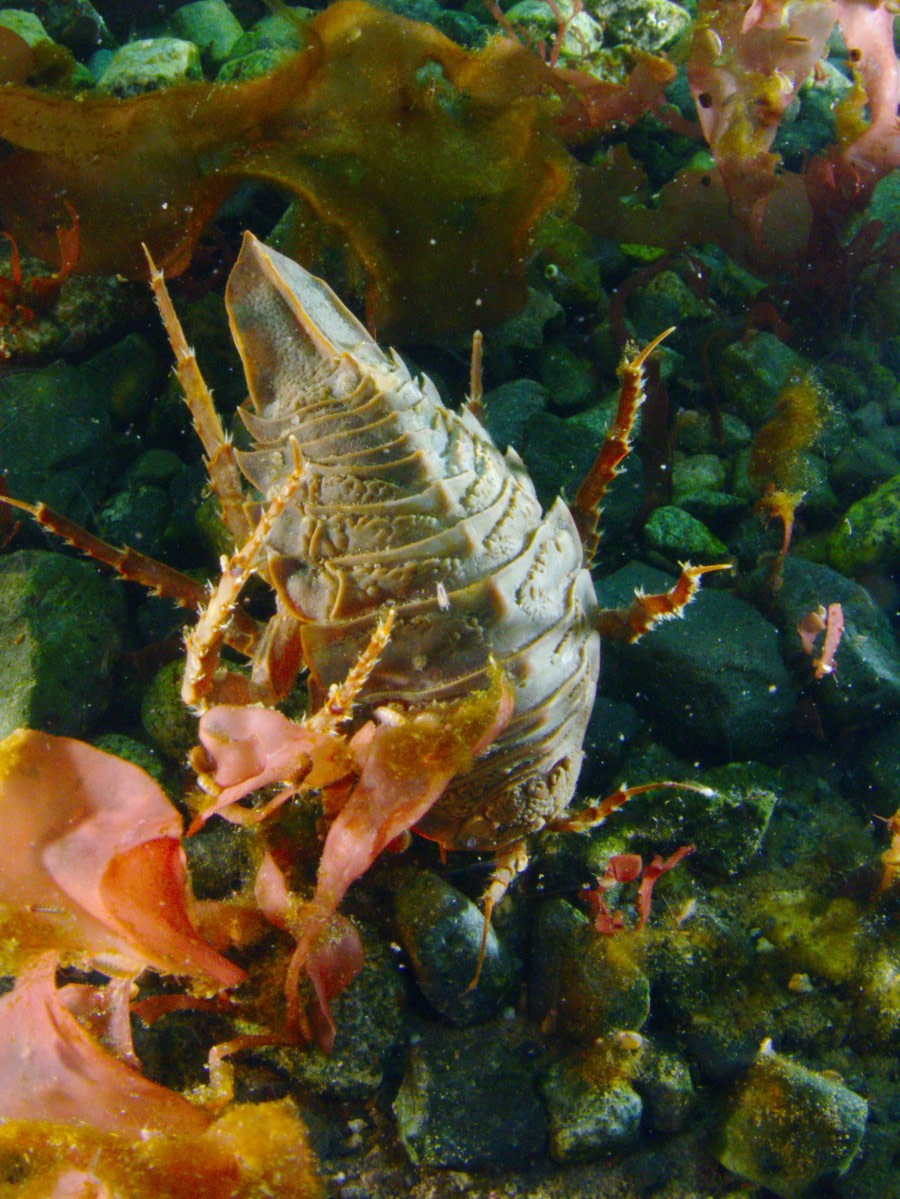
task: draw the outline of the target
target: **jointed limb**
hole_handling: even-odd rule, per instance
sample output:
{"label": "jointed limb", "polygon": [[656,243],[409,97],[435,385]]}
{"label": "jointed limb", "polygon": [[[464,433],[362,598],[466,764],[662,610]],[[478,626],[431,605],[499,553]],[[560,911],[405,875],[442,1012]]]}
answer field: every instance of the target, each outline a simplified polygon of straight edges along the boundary
{"label": "jointed limb", "polygon": [[617,411],[608,429],[599,452],[570,507],[584,547],[585,562],[590,566],[600,540],[599,525],[601,505],[610,483],[620,472],[619,467],[631,449],[631,437],[638,411],[644,401],[644,364],[656,348],[674,331],[674,326],[660,334],[632,359],[626,357],[619,369],[621,384]]}
{"label": "jointed limb", "polygon": [[211,486],[221,505],[223,520],[238,546],[242,544],[251,536],[252,525],[245,509],[241,478],[232,443],[223,429],[208,389],[199,368],[194,351],[188,344],[165,284],[163,273],[158,269],[144,245],[150,272],[151,285],[176,361],[177,375],[205,453]]}
{"label": "jointed limb", "polygon": [[503,898],[512,882],[528,866],[529,856],[525,842],[520,840],[498,851],[489,884],[482,897],[483,915],[483,927],[479,954],[475,974],[467,988],[467,992],[473,990],[479,982],[484,960],[493,911]]}
{"label": "jointed limb", "polygon": [[680,576],[673,587],[666,592],[648,595],[638,591],[627,608],[601,609],[597,615],[596,626],[602,637],[631,643],[637,640],[659,622],[682,615],[683,609],[696,595],[702,574],[716,571],[733,569],[731,562],[699,566],[682,563]]}
{"label": "jointed limb", "polygon": [[[193,611],[202,610],[208,599],[207,591],[203,584],[183,573],[130,548],[121,549],[102,540],[43,503],[34,505],[6,495],[0,495],[0,503],[29,513],[40,524],[89,557],[113,569],[126,580],[139,583],[155,593]],[[229,646],[249,656],[253,653],[258,637],[258,630],[254,620],[238,609],[229,627],[226,639]]]}
{"label": "jointed limb", "polygon": [[[294,467],[284,484],[264,512],[247,540],[230,559],[223,559],[220,580],[195,626],[186,637],[187,656],[182,693],[183,702],[202,709],[215,684],[222,645],[225,641],[230,623],[238,610],[236,606],[242,589],[252,574],[261,551],[273,527],[299,486],[303,472],[297,443],[292,439],[291,443],[294,453]],[[251,695],[229,694],[226,699],[250,703]],[[237,685],[250,690],[250,680],[233,681]]]}

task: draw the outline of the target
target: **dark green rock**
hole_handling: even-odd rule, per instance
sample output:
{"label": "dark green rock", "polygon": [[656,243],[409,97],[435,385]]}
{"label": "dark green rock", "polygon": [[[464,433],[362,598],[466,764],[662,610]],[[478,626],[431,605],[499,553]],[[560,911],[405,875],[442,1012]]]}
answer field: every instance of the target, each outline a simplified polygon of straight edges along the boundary
{"label": "dark green rock", "polygon": [[596,390],[589,363],[560,341],[551,341],[544,345],[540,354],[540,365],[541,381],[556,406],[566,410],[582,408],[590,399]]}
{"label": "dark green rock", "polygon": [[672,492],[674,502],[680,505],[684,497],[699,492],[709,491],[718,492],[724,487],[728,472],[727,463],[715,453],[695,453],[688,456],[676,455],[672,468]]}
{"label": "dark green rock", "polygon": [[107,408],[117,428],[126,427],[146,414],[158,390],[165,382],[165,372],[153,347],[146,339],[137,334],[132,333],[94,356],[89,364],[95,378],[102,377],[104,381],[103,392]]}
{"label": "dark green rock", "polygon": [[83,55],[98,47],[112,44],[112,38],[103,19],[89,0],[16,0],[11,7],[32,12],[38,16],[52,39],[68,47],[77,54]]}
{"label": "dark green rock", "polygon": [[858,1151],[865,1131],[868,1109],[867,1101],[838,1081],[808,1069],[764,1047],[744,1080],[723,1130],[719,1159],[723,1166],[745,1180],[764,1186],[782,1199],[797,1199],[812,1187],[846,1171]]}
{"label": "dark green rock", "polygon": [[621,761],[627,747],[639,731],[640,722],[634,707],[630,704],[598,695],[594,704],[583,744],[585,755],[579,780],[580,791],[590,794],[595,790],[610,789],[608,785],[612,773]]}
{"label": "dark green rock", "polygon": [[112,475],[109,451],[111,424],[102,386],[82,368],[74,368],[61,361],[45,368],[24,371],[0,378],[0,457],[10,495],[33,502],[42,501],[83,525],[107,494]]}
{"label": "dark green rock", "polygon": [[888,818],[900,808],[900,722],[894,721],[879,731],[864,744],[852,766],[853,776],[857,781],[861,780],[866,789],[866,808],[884,819]]}
{"label": "dark green rock", "polygon": [[329,1055],[317,1047],[267,1050],[264,1055],[289,1077],[291,1089],[299,1092],[314,1091],[317,1095],[338,1100],[357,1100],[373,1094],[381,1085],[386,1071],[401,1051],[405,1037],[403,984],[394,958],[382,943],[364,933],[365,962],[361,971],[331,1004],[331,1013],[336,1026],[334,1046]]}
{"label": "dark green rock", "polygon": [[519,446],[523,444],[525,427],[530,419],[546,408],[548,393],[542,385],[530,379],[517,379],[504,384],[486,393],[484,399],[487,428],[496,445],[504,452],[509,445]]}
{"label": "dark green rock", "polygon": [[543,1151],[547,1133],[546,1118],[534,1085],[539,1053],[535,1044],[516,1030],[514,1025],[461,1030],[435,1029],[425,1031],[411,1049],[403,1081],[394,1103],[400,1139],[416,1165],[468,1169],[493,1166],[521,1166]]}
{"label": "dark green rock", "polygon": [[845,447],[831,465],[829,480],[845,503],[859,500],[868,494],[873,487],[888,481],[900,472],[900,461],[893,451],[883,429],[866,436],[858,437]]}
{"label": "dark green rock", "polygon": [[707,563],[726,561],[729,555],[727,547],[698,520],[678,506],[663,506],[654,510],[643,528],[643,538],[650,547],[664,554],[673,561],[701,561]]}
{"label": "dark green rock", "polygon": [[832,536],[829,547],[829,562],[840,572],[851,575],[860,574],[871,568],[891,568],[900,563],[900,473],[852,505]]}
{"label": "dark green rock", "polygon": [[125,483],[127,488],[136,488],[145,486],[164,487],[169,483],[181,472],[183,464],[176,454],[164,449],[151,449],[142,454],[131,466],[125,476]]}
{"label": "dark green rock", "polygon": [[[809,687],[819,709],[827,719],[842,727],[868,720],[882,720],[900,711],[900,655],[890,622],[865,589],[827,566],[789,556],[782,567],[781,585],[774,593],[764,590],[760,576],[751,579],[751,584],[760,587],[766,609],[781,632],[787,658],[799,683]],[[835,603],[842,605],[844,632],[834,657],[834,672],[814,682],[811,658],[803,653],[797,624],[811,612]],[[815,648],[820,652],[823,638],[821,634]]]}
{"label": "dark green rock", "polygon": [[115,583],[84,562],[44,551],[20,551],[0,560],[0,695],[0,738],[21,726],[78,737],[83,736],[105,711],[111,694],[112,676],[121,648],[124,613],[123,595]]}
{"label": "dark green rock", "polygon": [[[734,986],[754,956],[754,944],[743,928],[724,918],[701,901],[690,918],[681,924],[667,923],[654,929],[647,946],[644,967],[650,979],[654,1017],[679,1025],[690,1025],[698,1046],[723,1043],[716,1056],[701,1052],[693,1055],[702,1070],[709,1061],[713,1070],[720,1058],[724,1068],[738,1052],[740,1065],[747,1066],[755,1053],[765,1030],[751,1028],[745,1047],[732,1051],[732,1038],[741,1039],[743,1047],[744,1031],[736,1027],[738,1021],[726,1014],[735,1005]],[[727,998],[725,1012],[714,1011],[718,996],[724,987]]]}
{"label": "dark green rock", "polygon": [[552,1020],[554,1029],[562,1035],[586,1042],[611,1031],[622,1029],[635,1031],[641,1028],[650,1013],[650,990],[648,978],[633,956],[633,938],[627,935],[605,936],[597,932],[588,919],[564,900],[554,899],[541,904],[537,912],[532,940],[532,961],[529,997],[531,1011],[538,1020]]}
{"label": "dark green rock", "polygon": [[188,864],[193,892],[198,899],[221,899],[250,885],[254,877],[258,863],[253,851],[255,837],[253,831],[218,818],[212,818],[195,834],[187,838],[183,842]]}
{"label": "dark green rock", "polygon": [[451,885],[429,871],[410,876],[401,884],[395,896],[395,909],[399,938],[411,960],[416,981],[431,1005],[454,1025],[464,1026],[494,1017],[510,998],[516,979],[515,961],[491,927],[488,932],[484,960],[478,985],[469,990],[478,962],[484,921],[481,910]]}
{"label": "dark green rock", "polygon": [[[547,510],[560,494],[571,498],[585,478],[601,447],[606,429],[616,406],[610,402],[597,405],[572,417],[562,418],[550,412],[540,412],[527,422],[520,452],[541,502]],[[604,499],[603,522],[604,537],[609,538],[620,530],[629,528],[640,509],[642,490],[642,467],[639,459],[633,452],[624,461],[621,472],[613,481]]]}
{"label": "dark green rock", "polygon": [[[646,855],[655,853],[669,854],[682,845],[694,843],[699,847],[694,863],[704,872],[720,878],[731,877],[743,870],[759,850],[777,801],[779,782],[776,772],[759,763],[731,763],[704,771],[695,781],[711,789],[711,794],[684,788],[656,790],[635,797],[622,812],[621,819],[631,832],[631,848]],[[662,776],[639,765],[633,770],[629,762],[628,779],[633,783]]]}
{"label": "dark green rock", "polygon": [[147,774],[173,799],[173,773],[167,764],[153,747],[122,734],[114,733],[104,733],[91,740],[95,748],[116,756],[137,766]]}
{"label": "dark green rock", "polygon": [[709,306],[703,303],[677,274],[671,271],[662,271],[628,301],[628,314],[634,325],[636,338],[642,342],[650,340],[669,326],[681,327],[688,323],[709,322],[713,317],[713,312]]}
{"label": "dark green rock", "polygon": [[778,395],[794,371],[802,372],[805,368],[804,360],[772,334],[760,331],[750,338],[737,340],[723,350],[716,365],[715,376],[723,398],[742,420],[755,429],[771,416]]}
{"label": "dark green rock", "polygon": [[558,1163],[595,1160],[615,1150],[629,1147],[638,1137],[643,1103],[627,1077],[618,1075],[604,1046],[572,1055],[551,1066],[542,1079],[541,1090],[548,1108],[550,1127],[549,1153]]}
{"label": "dark green rock", "polygon": [[[751,606],[728,593],[706,587],[684,611],[683,619],[668,621],[634,645],[607,644],[605,670],[606,690],[643,708],[668,742],[703,747],[735,759],[766,747],[787,728],[794,709],[796,694],[780,654],[777,630]],[[673,577],[639,564],[631,564],[603,581],[597,589],[602,605],[616,607],[629,604],[637,587],[651,593],[666,590],[676,582]]]}
{"label": "dark green rock", "polygon": [[171,504],[167,493],[164,489],[153,486],[141,486],[118,494],[102,511],[98,523],[101,536],[114,545],[130,547],[150,557],[158,558],[162,556],[165,536],[170,514]]}
{"label": "dark green rock", "polygon": [[643,1050],[638,1059],[632,1082],[643,1102],[643,1124],[655,1133],[669,1134],[680,1131],[687,1121],[695,1100],[695,1093],[687,1062],[677,1054],[657,1047],[645,1039]]}
{"label": "dark green rock", "polygon": [[679,501],[680,508],[717,534],[731,528],[740,514],[746,510],[746,502],[733,494],[717,491],[696,491],[682,497]]}
{"label": "dark green rock", "polygon": [[183,764],[190,751],[197,743],[197,733],[198,719],[183,702],[180,694],[185,664],[179,659],[162,668],[154,677],[147,689],[143,698],[141,716],[145,732],[166,757]]}

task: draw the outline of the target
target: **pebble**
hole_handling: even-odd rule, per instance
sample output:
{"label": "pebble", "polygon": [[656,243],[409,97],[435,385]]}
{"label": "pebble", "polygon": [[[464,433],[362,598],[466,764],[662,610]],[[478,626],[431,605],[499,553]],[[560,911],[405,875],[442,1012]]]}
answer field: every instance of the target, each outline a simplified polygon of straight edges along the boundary
{"label": "pebble", "polygon": [[478,984],[470,990],[479,958],[484,922],[480,908],[448,883],[431,872],[424,871],[409,875],[400,886],[395,896],[397,927],[401,942],[411,960],[417,984],[433,1008],[456,1026],[464,1026],[495,1017],[510,998],[517,979],[516,962],[491,926],[488,931],[484,959]]}
{"label": "pebble", "polygon": [[865,1099],[831,1077],[814,1072],[774,1052],[765,1044],[739,1089],[734,1108],[725,1123],[719,1157],[721,1164],[744,1180],[764,1186],[782,1199],[795,1199],[834,1176],[845,1173],[858,1151],[866,1128],[868,1105]]}

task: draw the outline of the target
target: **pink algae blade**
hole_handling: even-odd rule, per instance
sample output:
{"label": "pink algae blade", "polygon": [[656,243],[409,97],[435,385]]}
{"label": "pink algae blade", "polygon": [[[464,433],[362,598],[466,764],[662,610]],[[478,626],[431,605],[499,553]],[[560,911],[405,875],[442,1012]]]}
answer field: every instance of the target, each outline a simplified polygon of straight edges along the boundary
{"label": "pink algae blade", "polygon": [[0,744],[0,803],[6,846],[0,868],[0,903],[38,927],[45,943],[76,959],[114,963],[118,970],[133,971],[149,966],[162,971],[189,975],[208,986],[234,986],[244,978],[243,972],[211,948],[195,930],[190,917],[191,899],[181,841],[181,818],[155,782],[138,767],[73,739],[20,729]]}
{"label": "pink algae blade", "polygon": [[[81,1026],[66,1004],[68,988],[57,989],[54,981],[57,958],[50,952],[33,961],[22,971],[13,991],[0,999],[0,1121],[25,1120],[83,1124],[122,1135],[138,1135],[147,1130],[175,1135],[195,1135],[203,1132],[211,1118],[180,1095],[142,1077],[136,1070],[104,1051]],[[76,1002],[82,1002],[81,988],[77,988]]]}
{"label": "pink algae blade", "polygon": [[312,729],[308,724],[293,722],[276,710],[256,706],[216,705],[202,716],[199,728],[199,739],[212,764],[210,776],[218,791],[212,805],[201,815],[204,820],[215,812],[229,819],[240,819],[239,812],[229,808],[254,791],[275,782],[288,783],[302,773],[302,783],[307,788],[327,786],[337,782],[352,770],[353,764],[342,739],[334,734]]}

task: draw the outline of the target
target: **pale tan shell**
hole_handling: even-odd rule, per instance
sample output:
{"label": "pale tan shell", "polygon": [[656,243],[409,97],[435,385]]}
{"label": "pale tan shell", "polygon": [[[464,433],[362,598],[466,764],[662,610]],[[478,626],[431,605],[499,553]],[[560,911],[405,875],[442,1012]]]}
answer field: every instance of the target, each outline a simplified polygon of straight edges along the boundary
{"label": "pale tan shell", "polygon": [[498,659],[515,692],[515,713],[508,728],[467,774],[456,779],[419,828],[448,848],[497,849],[541,827],[567,805],[575,787],[600,664],[596,598],[573,517],[560,499],[544,514],[527,473],[515,453],[501,454],[475,416],[446,409],[429,378],[413,379],[396,354],[386,355],[325,283],[249,235],[228,284],[227,299],[232,326],[247,374],[254,410],[243,414],[256,448],[239,456],[241,469],[265,497],[271,498],[294,468],[290,437],[299,443],[304,468],[300,485],[267,540],[267,573],[277,589],[279,610],[303,622],[303,649],[317,695],[344,679],[368,641],[380,610],[388,603],[397,609],[392,636],[361,697],[360,720],[384,702],[413,706],[485,685],[487,658]]}

